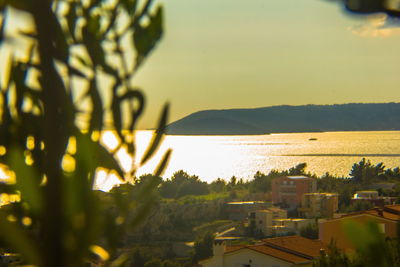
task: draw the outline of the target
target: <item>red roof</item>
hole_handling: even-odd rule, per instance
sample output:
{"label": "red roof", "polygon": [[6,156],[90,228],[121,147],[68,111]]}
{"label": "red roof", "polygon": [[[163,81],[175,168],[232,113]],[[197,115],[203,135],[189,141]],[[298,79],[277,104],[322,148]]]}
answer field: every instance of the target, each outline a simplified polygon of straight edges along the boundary
{"label": "red roof", "polygon": [[313,258],[320,256],[320,250],[325,248],[321,240],[314,240],[294,235],[296,236],[287,236],[283,237],[271,238],[263,240],[267,245],[284,250],[287,250],[292,252],[298,254]]}
{"label": "red roof", "polygon": [[281,237],[265,239],[264,238],[263,243],[255,245],[239,246],[227,246],[224,254],[232,253],[244,249],[248,249],[267,255],[289,262],[297,264],[298,263],[308,262],[314,258],[319,256],[321,248],[325,248],[321,241],[317,240],[313,240],[305,238],[298,236],[290,236],[286,237]]}
{"label": "red roof", "polygon": [[304,257],[288,252],[263,244],[264,245],[257,245],[245,247],[247,248],[267,255],[286,261],[286,262],[297,263],[309,262],[311,260]]}
{"label": "red roof", "polygon": [[386,219],[394,221],[400,221],[400,205],[388,205],[381,208],[374,208],[369,210],[351,213],[343,215],[341,218],[354,216],[359,215],[366,214]]}

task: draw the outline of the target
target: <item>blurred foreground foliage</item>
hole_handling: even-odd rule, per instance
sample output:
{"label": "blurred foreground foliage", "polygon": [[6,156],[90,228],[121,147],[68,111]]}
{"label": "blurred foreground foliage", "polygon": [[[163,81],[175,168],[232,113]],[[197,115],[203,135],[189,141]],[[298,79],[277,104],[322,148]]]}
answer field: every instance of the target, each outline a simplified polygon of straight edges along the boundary
{"label": "blurred foreground foliage", "polygon": [[[163,35],[163,8],[149,0],[88,0],[84,1],[68,0],[6,0],[0,2],[0,38],[1,52],[6,61],[1,67],[0,116],[0,163],[15,183],[1,183],[1,193],[19,193],[22,200],[1,209],[0,224],[0,236],[3,252],[12,252],[20,254],[25,263],[40,266],[82,266],[91,262],[108,262],[108,266],[121,266],[130,255],[116,253],[120,236],[137,225],[155,201],[150,192],[158,185],[159,179],[151,179],[133,195],[124,191],[122,187],[111,194],[107,205],[102,205],[98,194],[92,190],[96,173],[100,169],[126,182],[134,177],[136,169],[147,162],[158,148],[167,123],[168,105],[163,108],[158,127],[142,159],[127,171],[122,169],[114,157],[116,152],[122,149],[135,159],[134,128],[145,107],[145,99],[142,92],[131,84],[135,74]],[[105,149],[100,143],[101,131],[113,129],[119,139],[118,146],[112,150]],[[153,175],[159,177],[167,163],[171,151],[167,151]]]}
{"label": "blurred foreground foliage", "polygon": [[327,0],[333,2],[338,2],[344,7],[345,11],[351,14],[356,14],[365,15],[379,13],[384,13],[391,17],[396,18],[400,17],[400,7],[398,1],[394,0]]}
{"label": "blurred foreground foliage", "polygon": [[351,267],[371,267],[375,266],[390,267],[400,266],[400,243],[399,234],[395,239],[386,238],[381,228],[377,223],[373,222],[362,224],[351,221],[344,225],[344,228],[349,239],[353,244],[356,249],[355,251],[346,253],[337,248],[334,241],[329,244],[327,250],[321,252],[321,255],[318,260],[314,262],[313,267],[332,267],[336,266]]}

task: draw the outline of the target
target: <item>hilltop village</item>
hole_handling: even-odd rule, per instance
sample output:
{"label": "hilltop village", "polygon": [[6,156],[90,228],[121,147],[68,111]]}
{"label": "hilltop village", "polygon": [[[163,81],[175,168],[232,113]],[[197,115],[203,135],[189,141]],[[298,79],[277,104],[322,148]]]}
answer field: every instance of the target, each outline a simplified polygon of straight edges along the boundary
{"label": "hilltop village", "polygon": [[[136,222],[134,227],[125,231],[122,239],[111,240],[116,248],[115,255],[130,255],[123,266],[132,267],[158,267],[201,266],[206,267],[239,266],[243,267],[280,266],[365,266],[363,261],[389,262],[389,266],[399,265],[398,223],[400,222],[400,168],[388,169],[382,164],[373,165],[366,158],[353,165],[348,177],[333,177],[328,173],[321,177],[306,172],[306,164],[300,164],[286,171],[272,171],[268,174],[257,172],[251,180],[246,181],[233,177],[228,181],[217,179],[211,183],[202,182],[197,176],[190,175],[183,171],[176,172],[171,178],[164,180],[160,177],[145,175],[133,182],[121,185],[108,192],[96,191],[96,196],[103,202],[102,216],[111,222],[118,221],[124,213]],[[11,262],[20,260],[17,255],[3,252],[0,260],[1,266],[7,266]],[[2,199],[1,211],[5,211],[19,199]],[[89,260],[88,264],[92,267],[108,266],[103,259]],[[120,211],[119,207],[130,207],[133,200],[139,204],[131,210]],[[104,236],[104,244],[110,241]],[[148,190],[152,185],[155,190]],[[367,252],[372,248],[373,252]]]}
{"label": "hilltop village", "polygon": [[[146,219],[121,242],[124,249],[132,251],[131,266],[267,266],[363,266],[363,260],[374,260],[369,257],[379,257],[379,263],[387,260],[398,259],[397,226],[400,221],[400,207],[399,203],[400,189],[400,168],[388,169],[381,163],[373,166],[366,158],[353,165],[348,177],[333,177],[328,173],[320,177],[305,172],[306,164],[300,164],[286,171],[273,171],[268,174],[256,173],[253,180],[246,181],[233,177],[227,182],[220,178],[209,184],[203,182],[196,176],[180,171],[169,179],[160,181],[156,194],[159,200]],[[120,186],[110,191],[120,190],[135,191],[156,177],[144,176],[133,186]],[[370,247],[376,246],[376,242],[381,242],[379,246],[389,252],[364,255]]]}

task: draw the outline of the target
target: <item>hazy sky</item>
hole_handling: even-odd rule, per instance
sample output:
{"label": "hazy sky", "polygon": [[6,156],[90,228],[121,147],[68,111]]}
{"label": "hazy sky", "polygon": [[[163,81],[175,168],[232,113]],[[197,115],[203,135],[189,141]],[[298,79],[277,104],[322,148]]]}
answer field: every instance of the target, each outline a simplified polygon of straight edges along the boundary
{"label": "hazy sky", "polygon": [[311,104],[327,104],[357,102],[399,102],[400,72],[400,35],[399,24],[380,15],[366,18],[352,17],[342,12],[339,5],[322,0],[168,0],[163,2],[165,9],[165,36],[138,74],[136,84],[142,87],[147,97],[148,103],[141,127],[154,127],[162,104],[168,100],[171,104],[171,122],[196,111],[206,109],[247,108],[286,104],[294,105]]}

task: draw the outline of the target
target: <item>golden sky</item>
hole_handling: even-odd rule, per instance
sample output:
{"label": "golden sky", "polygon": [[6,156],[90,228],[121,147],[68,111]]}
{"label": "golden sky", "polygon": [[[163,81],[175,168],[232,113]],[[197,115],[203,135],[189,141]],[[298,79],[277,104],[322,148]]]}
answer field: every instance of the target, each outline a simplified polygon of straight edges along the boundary
{"label": "golden sky", "polygon": [[367,17],[353,16],[344,13],[339,5],[321,0],[167,0],[163,2],[165,9],[165,35],[158,47],[149,57],[137,76],[136,84],[141,87],[147,96],[148,104],[145,115],[140,124],[142,128],[154,127],[162,105],[168,100],[171,104],[171,122],[199,110],[233,108],[248,108],[286,104],[294,105],[311,104],[327,104],[357,102],[399,102],[400,69],[399,65],[400,23],[389,19],[381,14]]}

